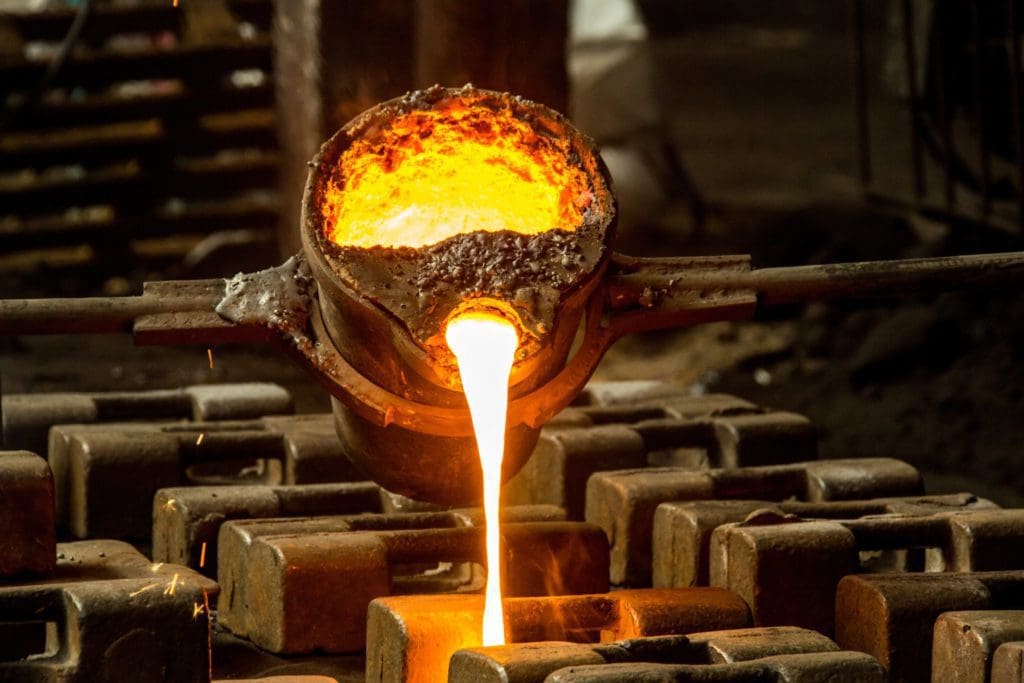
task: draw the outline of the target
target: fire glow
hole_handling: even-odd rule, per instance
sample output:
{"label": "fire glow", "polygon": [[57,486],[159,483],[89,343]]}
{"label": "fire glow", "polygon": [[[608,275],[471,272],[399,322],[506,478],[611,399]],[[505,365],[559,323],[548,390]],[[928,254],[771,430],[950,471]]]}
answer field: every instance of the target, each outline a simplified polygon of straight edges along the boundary
{"label": "fire glow", "polygon": [[386,126],[354,141],[341,157],[338,177],[325,190],[323,210],[329,238],[338,245],[366,248],[379,246],[417,248],[434,245],[452,236],[474,232],[514,231],[529,236],[556,229],[574,231],[594,197],[584,170],[572,162],[565,141],[539,132],[509,110],[449,100],[427,110],[417,110],[394,117]]}
{"label": "fire glow", "polygon": [[487,578],[482,634],[483,646],[505,644],[504,616],[501,594],[501,575],[499,511],[502,464],[504,450],[509,378],[518,341],[515,325],[500,317],[484,313],[466,313],[451,320],[446,329],[446,340],[457,361],[463,387],[470,410],[483,474],[484,509],[486,530]]}

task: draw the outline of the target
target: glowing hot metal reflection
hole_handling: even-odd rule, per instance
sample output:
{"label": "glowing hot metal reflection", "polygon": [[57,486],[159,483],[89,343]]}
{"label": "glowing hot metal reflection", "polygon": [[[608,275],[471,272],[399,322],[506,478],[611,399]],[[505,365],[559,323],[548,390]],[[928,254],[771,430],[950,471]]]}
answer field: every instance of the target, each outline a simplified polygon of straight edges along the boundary
{"label": "glowing hot metal reflection", "polygon": [[514,325],[499,316],[480,313],[467,313],[451,320],[446,329],[446,342],[456,358],[473,423],[483,474],[483,487],[488,571],[483,622],[483,646],[505,644],[504,620],[501,598],[501,566],[499,550],[499,502],[504,449],[509,377],[518,343],[518,336]]}

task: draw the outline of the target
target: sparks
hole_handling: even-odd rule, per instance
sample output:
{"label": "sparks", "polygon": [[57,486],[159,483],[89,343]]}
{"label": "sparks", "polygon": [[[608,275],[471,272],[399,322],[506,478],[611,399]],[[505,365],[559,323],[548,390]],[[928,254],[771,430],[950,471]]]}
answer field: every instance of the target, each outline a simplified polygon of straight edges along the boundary
{"label": "sparks", "polygon": [[200,433],[197,438],[195,444],[197,446],[201,445],[204,439],[205,435],[205,433]]}
{"label": "sparks", "polygon": [[207,542],[203,542],[201,546],[199,565],[200,568],[203,568],[205,565],[207,546]]}
{"label": "sparks", "polygon": [[165,512],[173,512],[176,508],[176,500],[172,498],[166,501],[162,507]]}
{"label": "sparks", "polygon": [[518,342],[516,328],[508,321],[494,315],[471,313],[454,318],[446,327],[446,340],[457,361],[464,391],[470,410],[482,468],[487,557],[487,579],[483,625],[483,646],[505,644],[503,607],[501,597],[502,570],[501,565],[499,516],[502,463],[504,450],[509,379]]}
{"label": "sparks", "polygon": [[205,609],[204,604],[195,602],[193,606],[193,612],[192,616],[193,620],[197,620],[200,615],[204,613]]}
{"label": "sparks", "polygon": [[159,585],[158,583],[153,583],[145,586],[129,594],[129,598],[133,598]]}
{"label": "sparks", "polygon": [[212,348],[207,348],[208,356],[209,368],[212,370],[214,367],[214,363],[213,359]]}
{"label": "sparks", "polygon": [[174,574],[171,582],[165,590],[164,595],[174,596],[176,587],[179,579],[179,575],[176,571]]}
{"label": "sparks", "polygon": [[162,567],[164,563],[162,562],[158,563],[152,564],[150,570],[154,573],[156,573]]}

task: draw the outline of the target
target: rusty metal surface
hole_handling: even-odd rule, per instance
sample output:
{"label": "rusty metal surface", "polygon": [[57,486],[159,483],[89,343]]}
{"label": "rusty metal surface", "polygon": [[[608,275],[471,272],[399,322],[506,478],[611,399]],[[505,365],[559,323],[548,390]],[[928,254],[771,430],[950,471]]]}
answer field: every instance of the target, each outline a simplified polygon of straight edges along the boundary
{"label": "rusty metal surface", "polygon": [[292,398],[286,389],[274,384],[254,383],[195,385],[179,389],[129,392],[12,394],[2,397],[2,431],[5,446],[12,449],[28,450],[43,455],[47,452],[49,429],[55,425],[144,420],[233,420],[258,418],[265,415],[288,414],[293,412]]}
{"label": "rusty metal surface", "polygon": [[736,683],[754,681],[771,681],[777,683],[801,683],[813,681],[827,681],[831,683],[887,683],[885,672],[874,658],[860,652],[844,652],[802,654],[773,656],[747,662],[704,666],[657,664],[613,664],[571,667],[553,672],[544,683],[695,683]]}
{"label": "rusty metal surface", "polygon": [[598,644],[559,642],[526,643],[464,649],[452,654],[448,677],[449,683],[495,683],[511,681],[522,683],[542,683],[548,674],[568,666],[597,665],[612,663],[723,664],[748,661],[776,655],[839,651],[838,646],[828,638],[816,632],[793,627],[776,627],[718,631],[679,636],[660,636]]}
{"label": "rusty metal surface", "polygon": [[[676,466],[700,468],[769,465],[809,460],[817,456],[816,430],[808,418],[791,413],[770,411],[726,395],[702,397],[682,396],[683,387],[676,387],[675,396],[661,383],[661,398],[655,403],[640,392],[638,402],[630,403],[623,394],[635,393],[627,385],[612,405],[567,408],[550,427],[545,428],[528,462],[503,487],[504,500],[521,504],[553,504],[565,508],[571,520],[584,518],[586,483],[595,472],[645,467]],[[607,396],[615,391],[611,383],[597,389]]]}
{"label": "rusty metal surface", "polygon": [[59,519],[78,538],[101,537],[147,539],[152,528],[148,513],[157,490],[192,484],[302,484],[360,480],[365,478],[345,459],[329,414],[275,417],[263,420],[174,423],[124,423],[57,426],[50,431],[49,460],[54,471]]}
{"label": "rusty metal surface", "polygon": [[169,680],[199,683],[209,681],[208,622],[204,596],[216,597],[217,584],[186,568],[168,564],[157,566],[129,545],[115,541],[88,541],[57,545],[57,566],[50,578],[0,584],[0,609],[9,635],[12,623],[22,634],[21,653],[6,650],[19,647],[19,641],[5,639],[5,655],[0,662],[0,679],[30,683],[59,680],[67,682]]}
{"label": "rusty metal surface", "polygon": [[845,577],[840,581],[836,595],[836,641],[841,647],[871,654],[885,667],[893,683],[907,683],[928,680],[931,672],[931,656],[935,620],[944,612],[988,610],[1024,610],[1024,571],[978,572],[966,574],[873,574]]}
{"label": "rusty metal surface", "polygon": [[1024,640],[1024,611],[992,611],[947,612],[936,620],[933,632],[931,683],[1000,683],[993,674],[993,656],[1003,644]]}
{"label": "rusty metal surface", "polygon": [[1004,644],[998,647],[992,658],[991,679],[993,683],[1021,683],[1024,679],[1024,641],[1019,641]]}
{"label": "rusty metal surface", "polygon": [[854,298],[899,297],[912,292],[935,291],[1017,282],[1024,276],[1024,251],[900,260],[859,262],[753,269],[695,268],[701,258],[681,257],[638,259],[621,255],[609,283],[613,302],[619,300],[631,303],[637,292],[646,292],[649,298],[648,308],[657,311],[694,292],[745,292],[755,294],[760,306]]}
{"label": "rusty metal surface", "polygon": [[[851,532],[839,524],[815,521],[772,527],[765,534],[754,519],[749,528],[730,525],[717,528],[712,536],[710,577],[712,586],[730,587],[745,599],[751,607],[755,625],[773,625],[790,624],[814,629],[829,634],[833,629],[833,604],[836,584],[841,577],[855,572],[858,567],[857,544]],[[744,533],[724,534],[735,529]]]}
{"label": "rusty metal surface", "polygon": [[43,574],[51,572],[56,567],[56,539],[53,506],[53,477],[44,459],[35,454],[25,451],[0,451],[0,577],[13,577],[29,574]]}
{"label": "rusty metal surface", "polygon": [[[747,627],[750,617],[746,604],[735,595],[719,589],[695,588],[687,589],[636,591],[625,590],[601,595],[505,599],[506,633],[511,643],[550,641],[594,642]],[[451,655],[458,650],[475,646],[481,641],[483,597],[479,595],[446,595],[392,597],[375,600],[370,604],[367,619],[367,679],[384,683],[429,683],[444,679]]]}
{"label": "rusty metal surface", "polygon": [[[295,486],[203,486],[160,489],[154,497],[152,503],[152,532],[153,556],[156,561],[182,564],[212,577],[217,573],[217,543],[220,527],[228,520],[295,516],[356,514],[381,511],[379,486],[368,482],[299,485]],[[201,559],[205,559],[203,567],[199,567]]]}
{"label": "rusty metal surface", "polygon": [[[340,653],[359,651],[366,642],[366,608],[374,598],[396,594],[402,587],[393,577],[401,563],[480,562],[484,556],[483,528],[453,528],[307,533],[257,538],[249,548],[248,614],[231,623],[245,623],[248,638],[264,649],[279,653],[300,653],[316,651]],[[533,522],[502,525],[503,557],[508,566],[505,595],[576,594],[607,590],[607,543],[601,531],[589,524],[566,522]],[[319,619],[311,620],[306,611],[311,604],[320,606]],[[442,590],[459,590],[459,586],[442,583]]]}
{"label": "rusty metal surface", "polygon": [[[236,635],[245,635],[248,631],[250,585],[252,576],[250,550],[257,539],[276,536],[363,531],[383,531],[429,529],[450,529],[481,525],[483,521],[482,509],[478,508],[452,511],[341,515],[309,517],[282,517],[266,519],[242,519],[226,522],[221,526],[217,544],[217,578],[223,592],[219,607],[219,623]],[[392,567],[391,582],[396,585],[400,582],[402,592],[437,592],[447,590],[469,590],[483,586],[483,574],[470,562],[433,576],[425,576],[420,572],[422,566],[414,563],[410,568]],[[564,521],[564,512],[559,509],[545,506],[511,506],[501,510],[502,524],[535,521]],[[539,558],[524,558],[522,563],[526,564]],[[548,558],[552,566],[558,566],[554,558]]]}
{"label": "rusty metal surface", "polygon": [[720,525],[712,534],[710,553],[710,584],[726,588],[748,600],[756,625],[795,625],[832,633],[835,589],[842,577],[863,571],[859,557],[870,552],[929,551],[928,564],[906,557],[897,570],[963,572],[1024,569],[1024,510],[992,510],[937,511],[918,515],[904,513],[875,515],[853,520],[807,520],[770,511],[754,512],[745,521]]}
{"label": "rusty metal surface", "polygon": [[699,471],[681,468],[649,468],[595,473],[588,482],[585,519],[603,528],[611,541],[611,577],[613,583],[634,586],[650,585],[652,561],[651,543],[656,509],[661,503],[699,500],[744,499],[784,500],[790,498],[807,501],[846,500],[920,494],[922,487],[920,475],[915,468],[897,459],[860,459],[816,461],[774,466]]}
{"label": "rusty metal surface", "polygon": [[869,500],[808,502],[792,501],[775,502],[746,500],[723,500],[660,504],[656,509],[652,537],[652,582],[655,587],[682,587],[696,585],[710,585],[710,551],[712,532],[723,524],[741,522],[757,510],[767,510],[779,515],[796,515],[805,519],[854,519],[867,516],[887,514],[922,515],[945,511],[970,510],[997,508],[996,504],[969,494],[944,495],[873,499]]}

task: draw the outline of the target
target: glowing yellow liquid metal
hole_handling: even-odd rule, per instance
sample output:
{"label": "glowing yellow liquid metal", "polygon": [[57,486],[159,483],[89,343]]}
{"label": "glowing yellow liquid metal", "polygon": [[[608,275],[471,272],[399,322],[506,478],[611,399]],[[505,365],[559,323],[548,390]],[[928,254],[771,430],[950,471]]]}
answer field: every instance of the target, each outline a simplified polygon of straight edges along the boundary
{"label": "glowing yellow liquid metal", "polygon": [[446,342],[456,358],[475,433],[483,475],[484,508],[486,531],[487,565],[488,569],[482,634],[484,646],[505,644],[504,620],[501,596],[501,562],[499,548],[499,504],[508,400],[509,378],[518,342],[516,328],[512,323],[495,315],[468,313],[451,320],[446,329]]}

